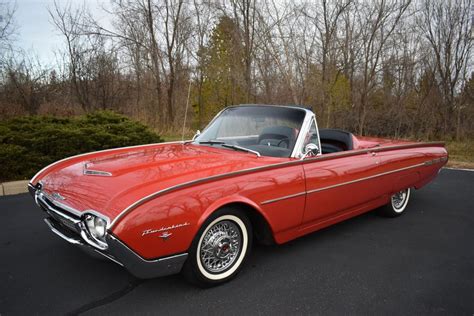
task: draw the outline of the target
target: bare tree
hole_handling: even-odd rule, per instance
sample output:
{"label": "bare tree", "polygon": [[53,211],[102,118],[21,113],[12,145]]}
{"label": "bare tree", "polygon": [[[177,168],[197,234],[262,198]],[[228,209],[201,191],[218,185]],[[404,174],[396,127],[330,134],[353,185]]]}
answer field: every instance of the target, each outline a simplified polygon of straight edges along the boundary
{"label": "bare tree", "polygon": [[197,121],[198,128],[202,128],[204,123],[203,120],[204,107],[203,96],[204,72],[205,54],[205,47],[210,35],[209,29],[213,23],[214,16],[211,5],[205,1],[193,0],[193,13],[195,17],[194,26],[195,24],[195,40],[190,49],[189,52],[196,64],[195,70],[196,72],[197,98],[197,112],[198,123]]}
{"label": "bare tree", "polygon": [[[259,22],[260,30],[257,34],[258,41],[257,48],[267,54],[271,61],[266,62],[270,70],[276,66],[279,76],[284,83],[289,94],[289,100],[295,104],[299,103],[297,88],[299,85],[296,81],[295,75],[296,71],[295,69],[297,61],[297,57],[293,48],[298,41],[295,37],[294,20],[296,13],[292,6],[283,6],[283,9],[273,0],[266,0],[261,14],[259,14]],[[266,90],[272,90],[268,85],[275,85],[275,75],[271,79],[266,82]],[[262,60],[258,60],[261,68],[264,66],[261,63]],[[269,72],[269,69],[264,70],[260,70]]]}
{"label": "bare tree", "polygon": [[14,15],[16,10],[16,6],[13,6],[7,3],[0,2],[0,49],[3,54],[3,50],[10,48],[12,37],[14,34]]}
{"label": "bare tree", "polygon": [[[154,89],[156,97],[152,101],[155,106],[153,116],[158,117],[163,125],[172,124],[175,116],[175,96],[177,77],[182,67],[184,55],[187,47],[187,42],[191,33],[191,27],[189,27],[189,12],[183,7],[184,0],[168,0],[164,2],[149,0],[132,1],[127,0],[123,1],[114,1],[111,13],[116,17],[114,30],[105,28],[97,21],[89,21],[83,34],[94,35],[111,38],[116,40],[126,47],[131,58],[138,78],[143,76],[142,65],[146,64],[154,79]],[[162,93],[166,91],[166,99]]]}
{"label": "bare tree", "polygon": [[70,77],[75,95],[82,108],[86,111],[91,108],[90,97],[87,80],[81,75],[84,71],[84,58],[88,48],[81,37],[83,24],[87,14],[86,8],[82,6],[82,7],[73,8],[70,4],[62,8],[55,0],[53,7],[49,9],[51,20],[65,40],[69,67]]}
{"label": "bare tree", "polygon": [[[472,136],[472,79],[466,78],[472,70],[472,27],[469,14],[474,0],[384,0],[370,1],[348,0],[259,0],[113,0],[103,4],[102,10],[113,20],[109,27],[84,7],[72,2],[68,5],[55,4],[50,10],[51,20],[65,40],[59,63],[53,72],[33,64],[16,62],[1,70],[0,101],[3,113],[7,113],[11,103],[20,104],[21,111],[35,114],[43,103],[57,108],[60,104],[84,111],[111,108],[134,116],[163,131],[174,131],[185,108],[188,87],[194,102],[196,125],[200,126],[223,106],[242,102],[287,103],[311,105],[318,116],[320,126],[344,128],[361,134],[388,135],[432,138],[451,134],[459,138]],[[3,18],[0,22],[0,43],[3,53],[12,51],[12,6],[0,5]]]}
{"label": "bare tree", "polygon": [[320,60],[321,70],[321,102],[327,113],[326,124],[327,128],[331,122],[332,104],[329,91],[337,79],[338,75],[338,71],[336,67],[339,49],[337,36],[341,18],[348,9],[353,1],[351,0],[340,0],[330,2],[326,0],[322,0],[320,5],[313,3],[305,8],[304,13],[314,25],[318,33],[318,37],[321,50],[321,56]]}
{"label": "bare tree", "polygon": [[162,65],[164,72],[167,70],[167,111],[166,116],[171,123],[173,123],[175,115],[174,103],[175,86],[178,73],[183,64],[184,51],[186,47],[186,42],[190,35],[190,28],[186,25],[190,18],[185,15],[185,10],[183,7],[183,0],[165,0],[164,9],[161,10],[164,29],[162,35],[164,38],[165,46],[166,64]]}
{"label": "bare tree", "polygon": [[251,100],[255,100],[255,96],[252,96],[253,92],[253,71],[254,53],[256,32],[255,28],[258,14],[257,1],[255,0],[229,0],[227,1],[222,1],[222,4],[216,6],[221,13],[232,18],[238,26],[241,36],[243,42],[245,71],[244,76],[246,91],[246,96],[247,102],[251,102]]}
{"label": "bare tree", "polygon": [[20,60],[11,59],[5,64],[4,92],[11,103],[20,105],[28,114],[33,115],[38,114],[38,111],[47,96],[49,70],[43,67],[37,58],[32,58],[24,55]]}
{"label": "bare tree", "polygon": [[359,25],[362,55],[361,65],[361,78],[359,97],[359,114],[358,131],[361,136],[364,132],[368,107],[368,101],[369,95],[376,86],[381,63],[381,59],[387,46],[386,45],[396,27],[401,20],[412,0],[403,0],[401,1],[393,0],[391,1],[386,1],[367,3],[361,5],[358,19]]}
{"label": "bare tree", "polygon": [[456,104],[456,93],[460,90],[462,82],[467,80],[469,61],[471,57],[473,42],[471,35],[472,25],[470,24],[471,14],[470,10],[473,4],[471,0],[449,1],[437,0],[425,0],[421,2],[420,13],[418,20],[418,26],[428,43],[434,56],[434,68],[436,72],[444,98],[444,131],[447,132],[449,128],[449,118],[457,107],[457,117],[456,138],[459,138],[460,132],[461,107]]}

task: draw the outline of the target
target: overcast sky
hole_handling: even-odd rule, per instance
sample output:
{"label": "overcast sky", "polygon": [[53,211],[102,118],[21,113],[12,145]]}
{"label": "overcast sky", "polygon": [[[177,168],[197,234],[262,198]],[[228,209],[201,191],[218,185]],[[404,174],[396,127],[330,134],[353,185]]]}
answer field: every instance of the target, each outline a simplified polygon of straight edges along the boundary
{"label": "overcast sky", "polygon": [[[54,52],[58,50],[63,44],[63,40],[57,31],[51,23],[48,11],[48,7],[53,7],[55,0],[8,0],[9,4],[16,5],[15,20],[15,24],[17,27],[16,44],[28,52],[32,52],[38,56],[43,63],[50,64],[55,62]],[[75,5],[80,5],[84,3],[89,7],[96,17],[106,18],[100,9],[101,4],[109,3],[109,0],[74,0],[70,1],[62,0],[56,0],[61,5],[66,5],[70,2]]]}

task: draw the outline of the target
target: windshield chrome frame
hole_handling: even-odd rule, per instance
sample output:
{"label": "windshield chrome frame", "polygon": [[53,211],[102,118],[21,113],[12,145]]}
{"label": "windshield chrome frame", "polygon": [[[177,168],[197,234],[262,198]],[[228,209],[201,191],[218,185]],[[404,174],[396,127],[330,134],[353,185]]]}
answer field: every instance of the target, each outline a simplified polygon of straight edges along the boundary
{"label": "windshield chrome frame", "polygon": [[[316,118],[314,113],[310,110],[302,108],[306,113],[305,117],[303,122],[296,142],[292,153],[290,157],[300,159],[304,153],[304,144],[305,138],[311,127],[312,122],[314,121],[318,132],[318,145],[321,149],[319,134],[319,130]],[[321,151],[317,155],[321,155]]]}
{"label": "windshield chrome frame", "polygon": [[[305,137],[309,130],[313,119],[314,119],[319,136],[319,131],[315,115],[312,111],[302,107],[295,106],[275,105],[253,104],[247,104],[249,105],[244,105],[230,106],[225,108],[218,113],[206,126],[202,131],[200,135],[203,135],[205,132],[223,112],[230,108],[241,107],[246,107],[244,106],[253,107],[282,107],[294,109],[306,112],[299,132],[297,139],[293,148],[292,153],[289,158],[301,158],[303,151],[303,145]],[[320,141],[318,136],[319,143]],[[320,155],[321,153],[317,154]]]}
{"label": "windshield chrome frame", "polygon": [[291,157],[301,159],[304,155],[304,143],[306,135],[310,131],[312,123],[314,122],[318,133],[318,144],[319,151],[316,156],[322,155],[321,145],[319,133],[319,129],[315,114],[311,111],[308,110],[296,143]]}

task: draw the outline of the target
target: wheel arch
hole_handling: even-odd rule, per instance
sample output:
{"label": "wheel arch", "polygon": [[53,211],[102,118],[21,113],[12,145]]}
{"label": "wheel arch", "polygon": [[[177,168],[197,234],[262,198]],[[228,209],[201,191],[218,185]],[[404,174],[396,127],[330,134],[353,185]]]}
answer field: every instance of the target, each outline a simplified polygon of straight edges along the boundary
{"label": "wheel arch", "polygon": [[203,213],[198,222],[198,226],[201,227],[210,216],[219,210],[225,207],[237,208],[244,212],[250,221],[252,225],[254,238],[261,244],[266,245],[271,245],[275,243],[273,231],[268,219],[256,203],[244,197],[227,197],[229,198],[215,202]]}

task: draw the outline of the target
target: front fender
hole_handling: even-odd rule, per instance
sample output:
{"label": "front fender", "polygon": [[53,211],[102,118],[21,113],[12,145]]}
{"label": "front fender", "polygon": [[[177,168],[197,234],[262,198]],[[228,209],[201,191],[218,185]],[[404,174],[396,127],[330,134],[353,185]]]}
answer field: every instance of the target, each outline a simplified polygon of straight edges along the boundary
{"label": "front fender", "polygon": [[244,204],[250,207],[255,210],[262,215],[267,222],[269,221],[266,215],[258,204],[246,197],[235,194],[237,195],[228,196],[217,200],[210,205],[203,213],[200,218],[198,222],[198,226],[201,227],[206,220],[210,216],[219,209],[227,205],[235,203],[239,203]]}
{"label": "front fender", "polygon": [[[223,206],[235,203],[245,204],[260,213],[268,223],[266,215],[255,202],[245,197],[236,194],[219,198],[214,201],[207,200],[210,204],[204,205],[202,196],[195,190],[185,190],[175,193],[159,197],[138,207],[128,214],[112,229],[112,233],[142,257],[148,259],[152,259],[184,252],[188,250],[194,238],[207,218]],[[185,191],[194,191],[188,193]]]}
{"label": "front fender", "polygon": [[[273,170],[265,170],[260,172],[245,174],[216,181],[204,182],[160,195],[137,206],[112,226],[112,231],[118,238],[143,257],[149,259],[157,258],[187,251],[200,228],[209,216],[224,205],[239,203],[249,206],[265,220],[274,234],[293,228],[300,224],[304,207],[305,197],[300,195],[292,199],[288,199],[265,205],[261,202],[269,200],[275,197],[275,192],[279,195],[290,195],[301,192],[304,188],[304,179],[302,166],[296,165],[282,169],[277,173]],[[162,236],[165,231],[171,234],[168,239]]]}

